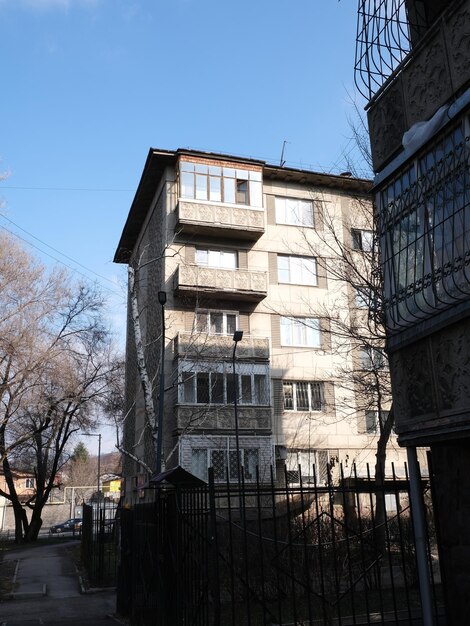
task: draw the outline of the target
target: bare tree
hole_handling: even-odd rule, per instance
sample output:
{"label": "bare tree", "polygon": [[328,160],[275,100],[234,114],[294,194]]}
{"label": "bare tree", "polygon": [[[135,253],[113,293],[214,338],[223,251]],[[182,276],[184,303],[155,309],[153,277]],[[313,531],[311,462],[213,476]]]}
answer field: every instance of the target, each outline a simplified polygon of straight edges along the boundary
{"label": "bare tree", "polygon": [[[55,484],[55,477],[66,459],[68,446],[73,434],[81,429],[95,427],[98,408],[104,403],[110,383],[120,363],[113,353],[109,334],[103,323],[101,296],[94,287],[74,284],[66,272],[54,270],[49,273],[11,237],[0,234],[0,457],[8,489],[2,495],[11,501],[15,516],[16,541],[36,539],[42,523],[41,516],[42,510]],[[35,473],[35,493],[27,502],[21,502],[15,487],[13,468],[18,465]],[[31,509],[31,518],[27,516],[26,509]]]}

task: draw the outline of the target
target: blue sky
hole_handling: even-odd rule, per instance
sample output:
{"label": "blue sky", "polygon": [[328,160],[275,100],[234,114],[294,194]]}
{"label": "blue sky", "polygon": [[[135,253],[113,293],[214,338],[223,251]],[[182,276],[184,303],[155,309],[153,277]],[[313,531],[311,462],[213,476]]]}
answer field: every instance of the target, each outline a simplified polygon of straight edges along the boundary
{"label": "blue sky", "polygon": [[349,99],[354,95],[353,72],[356,20],[356,0],[225,1],[203,0],[0,0],[0,49],[2,62],[2,97],[0,101],[0,171],[8,172],[8,178],[0,183],[0,226],[15,232],[38,248],[33,249],[47,263],[55,262],[49,255],[100,283],[111,298],[110,318],[118,333],[123,326],[125,303],[122,287],[124,270],[111,261],[150,146],[171,149],[186,147],[244,155],[279,163],[283,140],[287,140],[285,156],[288,165],[337,172],[346,168],[344,154],[352,150],[348,118],[355,115]]}

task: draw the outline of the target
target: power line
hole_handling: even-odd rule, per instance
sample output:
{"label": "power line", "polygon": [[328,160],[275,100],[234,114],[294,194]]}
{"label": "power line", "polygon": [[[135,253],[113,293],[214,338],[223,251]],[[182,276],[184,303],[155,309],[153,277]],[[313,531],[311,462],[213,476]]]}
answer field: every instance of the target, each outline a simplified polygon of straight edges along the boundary
{"label": "power line", "polygon": [[[11,230],[5,226],[0,224],[0,228],[4,230],[27,244],[57,262],[71,270],[71,271],[80,275],[88,280],[91,278],[82,272],[64,262],[60,259],[50,254],[33,243],[22,237],[17,233]],[[122,294],[115,291],[100,282],[102,288],[115,295],[122,297]],[[97,276],[101,276],[83,266],[86,270],[96,274]],[[114,284],[112,280],[102,277],[103,278]],[[54,250],[51,246],[49,246],[43,242],[40,242],[47,246]],[[64,255],[67,259],[68,258],[74,262],[76,261]],[[30,235],[39,241],[42,241],[32,235]],[[56,251],[60,254],[63,254],[59,251]],[[77,262],[80,266],[82,264]]]}
{"label": "power line", "polygon": [[70,191],[93,192],[131,192],[136,190],[131,189],[119,188],[82,188],[44,187],[18,186],[8,186],[2,185],[1,189],[28,190],[51,191]]}

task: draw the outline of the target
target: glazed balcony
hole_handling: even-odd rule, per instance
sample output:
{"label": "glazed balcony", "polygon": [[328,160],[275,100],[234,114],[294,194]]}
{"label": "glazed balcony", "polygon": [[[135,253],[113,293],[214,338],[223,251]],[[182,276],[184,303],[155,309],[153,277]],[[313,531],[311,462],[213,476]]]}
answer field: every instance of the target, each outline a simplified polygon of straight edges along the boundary
{"label": "glazed balcony", "polygon": [[216,236],[226,238],[234,238],[255,241],[264,233],[264,211],[246,207],[240,207],[224,204],[185,200],[180,199],[177,208],[177,224],[176,228],[178,232],[200,235]]}
{"label": "glazed balcony", "polygon": [[[220,335],[187,331],[180,331],[174,339],[174,356],[191,358],[198,357],[222,360],[231,357],[234,343],[231,335]],[[245,334],[242,340],[237,345],[237,359],[242,360],[246,359],[259,361],[262,360],[269,360],[269,340],[265,338],[252,337]]]}
{"label": "glazed balcony", "polygon": [[176,272],[174,287],[178,295],[197,295],[203,293],[226,299],[231,299],[251,301],[260,301],[267,296],[268,277],[265,271],[242,269],[232,269],[216,268],[188,264],[179,266]]}

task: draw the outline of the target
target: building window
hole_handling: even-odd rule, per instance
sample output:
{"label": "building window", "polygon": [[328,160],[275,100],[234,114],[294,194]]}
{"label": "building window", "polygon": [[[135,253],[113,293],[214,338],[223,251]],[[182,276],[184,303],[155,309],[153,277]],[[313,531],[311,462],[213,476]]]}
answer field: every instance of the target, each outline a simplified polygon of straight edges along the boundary
{"label": "building window", "polygon": [[331,455],[329,450],[300,449],[290,449],[287,453],[286,467],[287,471],[287,479],[289,483],[299,483],[301,479],[303,483],[315,483],[315,477],[317,484],[325,484],[327,481],[327,465],[332,456],[336,456],[337,452]]}
{"label": "building window", "polygon": [[293,198],[288,198],[275,196],[275,203],[276,223],[283,224],[310,227],[314,227],[314,219],[313,202],[309,200],[304,200]]}
{"label": "building window", "polygon": [[217,250],[201,248],[196,249],[196,265],[218,268],[237,269],[238,265],[238,255],[236,251],[232,250]]}
{"label": "building window", "polygon": [[320,320],[315,318],[280,317],[281,345],[286,346],[317,347],[321,347],[320,326]]}
{"label": "building window", "polygon": [[[214,480],[218,482],[227,480],[227,471],[230,482],[238,480],[238,469],[236,449],[192,448],[192,463],[191,470],[193,474],[206,481],[208,480],[208,468],[212,467],[214,471]],[[240,448],[240,464],[245,481],[252,481],[256,480],[256,469],[259,465],[259,452],[258,448]]]}
{"label": "building window", "polygon": [[367,346],[362,346],[360,349],[360,364],[362,369],[367,370],[377,370],[382,369],[386,366],[387,362],[386,357],[384,351],[378,348]]}
{"label": "building window", "polygon": [[355,250],[359,250],[365,252],[371,252],[373,248],[373,231],[368,230],[351,229],[352,241],[352,248]]}
{"label": "building window", "polygon": [[35,483],[34,478],[26,478],[25,481],[25,488],[28,489],[34,489],[35,485]]}
{"label": "building window", "polygon": [[197,310],[195,316],[195,329],[197,332],[213,334],[229,335],[233,335],[238,326],[238,315],[232,312],[201,310]]}
{"label": "building window", "polygon": [[262,208],[262,176],[261,171],[251,170],[222,166],[217,166],[185,161],[180,162],[180,196],[184,198],[249,206],[256,208]]}
{"label": "building window", "polygon": [[[379,411],[370,410],[365,412],[365,425],[366,433],[371,434],[376,434],[379,430]],[[381,411],[380,413],[381,421],[382,426],[387,419],[389,415],[389,411]]]}
{"label": "building window", "polygon": [[358,308],[362,308],[373,309],[373,304],[372,291],[369,287],[365,286],[357,286],[355,289],[355,306]]}
{"label": "building window", "polygon": [[298,381],[294,382],[288,381],[283,381],[283,389],[284,411],[325,411],[324,382],[316,382]]}
{"label": "building window", "polygon": [[267,364],[237,363],[237,373],[234,380],[232,365],[228,363],[200,363],[185,361],[181,366],[179,390],[179,403],[189,404],[220,405],[233,404],[235,391],[237,389],[237,399],[240,405],[247,405],[262,406],[269,405],[269,389],[268,368]]}
{"label": "building window", "polygon": [[296,256],[278,255],[278,283],[284,283],[297,284],[317,286],[317,271],[315,258],[311,257],[302,257]]}

